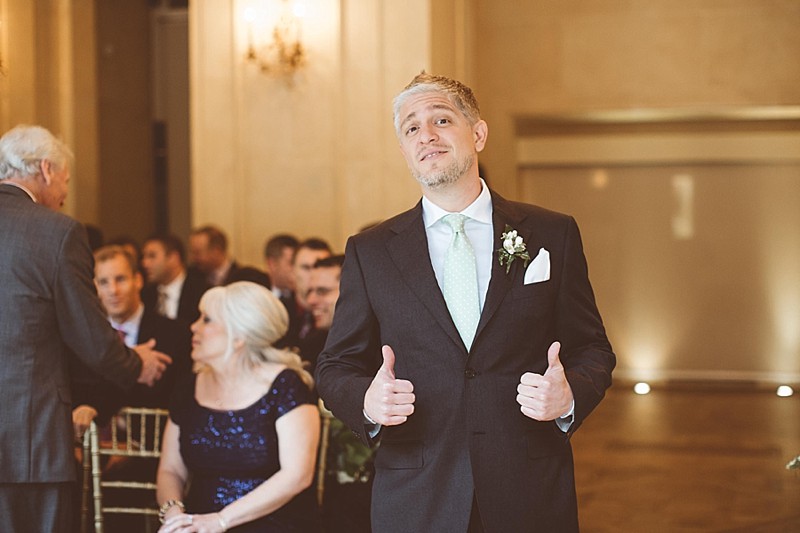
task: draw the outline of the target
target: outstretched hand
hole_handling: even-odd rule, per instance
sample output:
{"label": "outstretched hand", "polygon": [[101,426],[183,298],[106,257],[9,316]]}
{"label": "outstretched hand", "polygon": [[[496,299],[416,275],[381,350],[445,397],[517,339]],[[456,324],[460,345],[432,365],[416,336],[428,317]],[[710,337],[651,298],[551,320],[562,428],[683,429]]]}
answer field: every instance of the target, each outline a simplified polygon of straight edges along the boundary
{"label": "outstretched hand", "polygon": [[382,426],[392,426],[404,423],[414,411],[414,405],[415,398],[413,385],[409,380],[396,379],[394,371],[395,355],[390,345],[383,345],[382,350],[383,362],[365,395],[364,402],[364,410],[368,417]]}
{"label": "outstretched hand", "polygon": [[563,416],[570,410],[573,400],[573,394],[567,379],[559,355],[561,345],[556,340],[548,350],[548,368],[543,375],[527,372],[522,375],[517,389],[518,393],[517,400],[524,415],[539,421],[547,421],[554,420]]}
{"label": "outstretched hand", "polygon": [[142,367],[138,382],[152,387],[162,376],[168,365],[172,363],[172,359],[167,355],[154,349],[156,344],[155,338],[150,340],[133,348],[142,361]]}

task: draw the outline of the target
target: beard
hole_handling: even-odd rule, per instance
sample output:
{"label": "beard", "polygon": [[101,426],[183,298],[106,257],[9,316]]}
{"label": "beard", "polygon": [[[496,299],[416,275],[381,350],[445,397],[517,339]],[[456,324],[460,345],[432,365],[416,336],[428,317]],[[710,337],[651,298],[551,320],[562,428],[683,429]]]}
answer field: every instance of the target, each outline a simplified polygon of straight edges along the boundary
{"label": "beard", "polygon": [[460,160],[456,160],[446,167],[442,169],[435,169],[426,174],[412,168],[412,174],[417,181],[428,189],[435,190],[443,188],[458,181],[459,178],[473,166],[475,158],[474,154],[469,153]]}

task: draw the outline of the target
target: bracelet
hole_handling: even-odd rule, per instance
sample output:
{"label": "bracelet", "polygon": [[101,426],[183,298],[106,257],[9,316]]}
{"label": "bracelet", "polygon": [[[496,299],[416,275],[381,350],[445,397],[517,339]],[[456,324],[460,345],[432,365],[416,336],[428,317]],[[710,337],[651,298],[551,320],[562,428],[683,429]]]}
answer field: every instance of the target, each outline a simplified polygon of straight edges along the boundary
{"label": "bracelet", "polygon": [[225,533],[228,529],[227,523],[221,514],[222,513],[217,513],[218,521],[220,525],[222,528],[222,533]]}
{"label": "bracelet", "polygon": [[174,499],[170,499],[163,503],[160,507],[158,513],[158,517],[161,524],[164,524],[165,520],[165,516],[169,509],[170,509],[174,506],[180,506],[181,512],[185,512],[185,506],[183,502],[179,500]]}

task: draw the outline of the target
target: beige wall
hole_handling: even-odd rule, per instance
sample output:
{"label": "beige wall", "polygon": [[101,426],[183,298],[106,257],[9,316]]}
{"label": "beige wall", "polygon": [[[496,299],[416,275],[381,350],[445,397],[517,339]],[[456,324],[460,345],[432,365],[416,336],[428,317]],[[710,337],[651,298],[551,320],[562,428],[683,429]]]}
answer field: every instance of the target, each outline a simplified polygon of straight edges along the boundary
{"label": "beige wall", "polygon": [[650,0],[635,3],[628,0],[540,0],[520,3],[512,0],[474,0],[478,24],[475,35],[477,89],[484,115],[490,126],[490,139],[483,159],[497,189],[512,196],[517,193],[514,145],[514,117],[536,114],[554,114],[606,109],[800,104],[800,2],[792,0],[700,0],[696,1]]}
{"label": "beige wall", "polygon": [[[275,233],[289,231],[301,237],[318,236],[328,239],[336,250],[343,250],[345,238],[366,224],[383,219],[412,205],[420,195],[399,153],[391,124],[390,99],[420,69],[429,68],[427,2],[422,0],[400,3],[389,0],[364,0],[357,2],[320,0],[310,3],[302,28],[309,62],[291,81],[265,74],[244,60],[247,43],[246,9],[257,6],[256,2],[221,0],[195,2],[190,10],[192,96],[193,218],[195,224],[217,223],[231,235],[234,255],[247,262],[260,265],[265,238]],[[256,38],[268,32],[255,21],[253,31]]]}

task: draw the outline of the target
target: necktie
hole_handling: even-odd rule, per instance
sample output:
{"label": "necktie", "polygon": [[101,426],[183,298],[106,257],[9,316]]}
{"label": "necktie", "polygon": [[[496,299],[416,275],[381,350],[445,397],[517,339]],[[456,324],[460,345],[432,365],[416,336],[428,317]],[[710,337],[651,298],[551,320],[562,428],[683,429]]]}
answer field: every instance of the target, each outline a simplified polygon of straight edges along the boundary
{"label": "necktie", "polygon": [[466,347],[470,350],[480,317],[480,310],[475,253],[464,229],[464,223],[467,217],[461,214],[450,214],[441,219],[453,230],[453,237],[445,255],[443,283],[443,295],[452,318]]}
{"label": "necktie", "polygon": [[167,307],[167,296],[166,291],[163,287],[159,286],[157,288],[157,310],[158,314],[164,316],[168,316]]}
{"label": "necktie", "polygon": [[124,345],[125,343],[126,345],[126,332],[121,328],[115,328],[116,331],[118,336]]}

